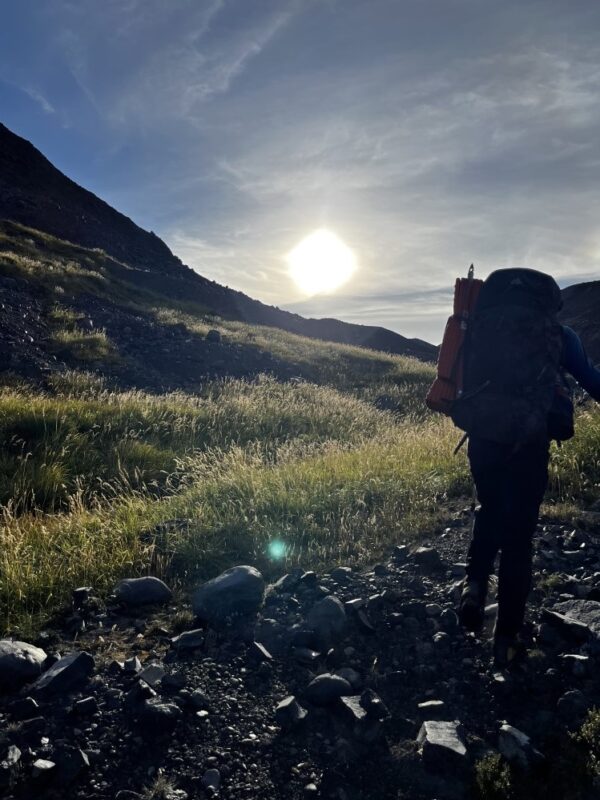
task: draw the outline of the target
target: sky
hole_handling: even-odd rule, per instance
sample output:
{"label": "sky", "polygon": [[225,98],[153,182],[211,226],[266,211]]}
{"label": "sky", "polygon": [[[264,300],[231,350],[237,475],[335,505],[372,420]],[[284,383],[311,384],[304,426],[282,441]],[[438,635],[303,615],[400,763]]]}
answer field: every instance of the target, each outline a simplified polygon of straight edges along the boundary
{"label": "sky", "polygon": [[[595,0],[105,0],[0,0],[0,118],[9,128],[33,142],[59,169],[165,240],[182,260],[204,275],[268,303],[310,316],[329,316],[384,327],[439,343],[450,307],[453,282],[473,261],[480,278],[499,266],[530,266],[552,273],[562,285],[600,278],[600,3]],[[292,283],[284,256],[304,237],[320,227],[334,232],[355,252],[358,268],[349,282],[333,294],[307,297]]]}

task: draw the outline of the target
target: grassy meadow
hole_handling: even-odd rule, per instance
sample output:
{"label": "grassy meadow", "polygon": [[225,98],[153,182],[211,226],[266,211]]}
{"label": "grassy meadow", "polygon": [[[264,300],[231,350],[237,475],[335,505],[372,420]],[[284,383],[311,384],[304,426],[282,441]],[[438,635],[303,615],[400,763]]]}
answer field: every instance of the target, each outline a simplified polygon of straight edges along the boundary
{"label": "grassy meadow", "polygon": [[[66,600],[74,586],[89,584],[105,591],[120,576],[153,571],[177,586],[239,562],[254,562],[270,573],[296,564],[312,566],[371,562],[393,543],[411,541],[443,524],[449,499],[466,497],[470,490],[465,454],[452,455],[459,434],[447,420],[426,413],[401,415],[377,408],[360,392],[304,382],[281,383],[266,377],[250,382],[230,380],[208,385],[202,395],[171,394],[158,396],[137,392],[110,392],[99,379],[79,372],[55,376],[53,385],[41,393],[17,382],[0,389],[0,435],[3,443],[0,482],[3,520],[0,535],[0,609],[6,630],[33,628]],[[563,504],[597,496],[600,479],[600,414],[582,412],[577,439],[553,453],[552,498]],[[402,366],[405,361],[410,386],[414,363],[397,357],[398,391],[402,392]],[[422,387],[413,398],[414,408],[422,404]]]}

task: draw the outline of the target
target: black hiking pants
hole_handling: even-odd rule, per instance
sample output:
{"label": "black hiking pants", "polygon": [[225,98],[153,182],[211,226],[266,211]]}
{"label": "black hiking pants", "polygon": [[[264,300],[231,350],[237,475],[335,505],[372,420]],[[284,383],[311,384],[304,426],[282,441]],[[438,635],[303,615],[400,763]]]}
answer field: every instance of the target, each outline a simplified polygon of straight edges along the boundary
{"label": "black hiking pants", "polygon": [[495,557],[500,550],[498,600],[497,633],[510,636],[517,634],[522,627],[526,603],[532,580],[532,540],[536,529],[540,507],[548,482],[549,442],[524,444],[517,449],[512,445],[506,445],[474,437],[469,440],[468,456],[480,506],[476,514],[472,539],[467,556],[467,577],[484,582],[493,571]]}

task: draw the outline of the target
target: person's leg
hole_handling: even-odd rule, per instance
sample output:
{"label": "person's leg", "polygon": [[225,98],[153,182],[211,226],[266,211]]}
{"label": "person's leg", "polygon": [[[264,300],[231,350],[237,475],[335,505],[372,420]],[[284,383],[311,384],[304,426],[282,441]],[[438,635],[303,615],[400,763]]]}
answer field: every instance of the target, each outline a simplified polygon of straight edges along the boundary
{"label": "person's leg", "polygon": [[549,447],[547,443],[525,445],[511,458],[509,469],[510,474],[512,503],[509,512],[509,522],[502,532],[500,543],[501,552],[499,572],[498,611],[495,633],[500,636],[515,637],[522,628],[527,598],[531,587],[532,575],[532,542],[538,520],[539,510],[548,482]]}
{"label": "person's leg", "polygon": [[483,625],[483,616],[489,576],[493,570],[494,562],[500,543],[503,529],[507,523],[506,513],[507,505],[506,497],[507,487],[506,467],[512,448],[493,442],[472,437],[469,442],[469,460],[480,506],[476,513],[473,534],[467,556],[466,579],[461,599],[459,611],[461,622],[467,630],[478,631]]}
{"label": "person's leg", "polygon": [[480,507],[476,512],[472,538],[467,555],[467,578],[486,581],[493,570],[494,560],[498,551],[506,521],[506,516],[508,505],[506,501],[507,485],[506,470],[511,450],[508,446],[473,437],[469,442],[468,457]]}

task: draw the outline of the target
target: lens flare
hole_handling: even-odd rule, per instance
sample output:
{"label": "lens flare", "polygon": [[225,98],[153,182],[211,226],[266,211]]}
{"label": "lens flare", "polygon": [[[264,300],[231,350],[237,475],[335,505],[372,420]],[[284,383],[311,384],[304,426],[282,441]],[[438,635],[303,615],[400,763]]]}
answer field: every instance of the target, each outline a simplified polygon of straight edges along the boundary
{"label": "lens flare", "polygon": [[279,540],[275,540],[270,542],[268,546],[268,553],[271,559],[275,560],[279,560],[285,557],[287,553],[287,546],[283,541]]}

